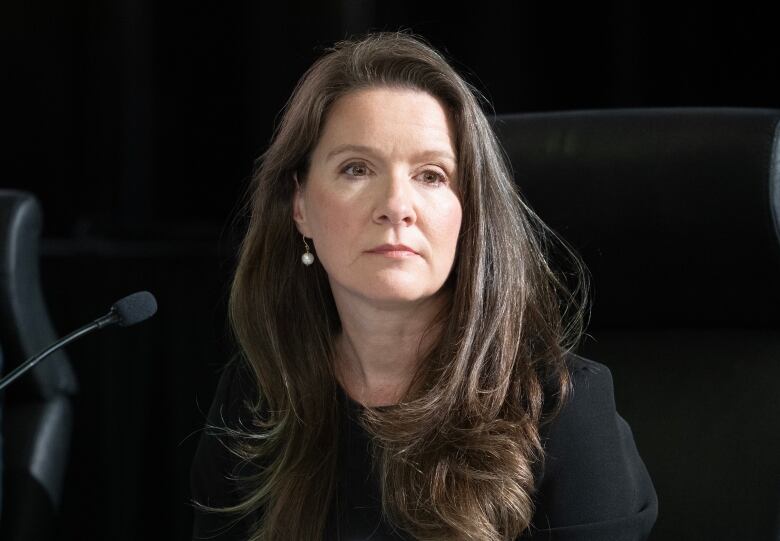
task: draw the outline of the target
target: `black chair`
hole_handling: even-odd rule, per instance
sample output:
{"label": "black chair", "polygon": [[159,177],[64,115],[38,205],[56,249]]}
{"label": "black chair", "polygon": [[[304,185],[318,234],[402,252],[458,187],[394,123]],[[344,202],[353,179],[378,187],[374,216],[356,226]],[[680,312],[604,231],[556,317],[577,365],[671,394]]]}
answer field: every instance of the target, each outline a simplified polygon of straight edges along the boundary
{"label": "black chair", "polygon": [[780,110],[725,108],[673,108],[669,109],[602,110],[496,116],[493,122],[510,160],[523,197],[542,219],[582,255],[592,274],[594,300],[588,337],[577,352],[608,365],[613,371],[618,409],[632,426],[639,449],[655,483],[659,499],[659,516],[651,540],[780,540],[780,240]]}
{"label": "black chair", "polygon": [[[77,381],[64,352],[60,350],[52,354],[7,388],[3,400],[2,439],[4,443],[3,456],[3,506],[0,518],[0,538],[6,541],[25,541],[56,538],[54,528],[61,499],[65,471],[68,461],[73,415],[70,396],[77,391]],[[42,227],[41,206],[32,194],[15,190],[0,190],[0,338],[4,359],[4,375],[58,338],[50,321],[40,286],[38,245]]]}

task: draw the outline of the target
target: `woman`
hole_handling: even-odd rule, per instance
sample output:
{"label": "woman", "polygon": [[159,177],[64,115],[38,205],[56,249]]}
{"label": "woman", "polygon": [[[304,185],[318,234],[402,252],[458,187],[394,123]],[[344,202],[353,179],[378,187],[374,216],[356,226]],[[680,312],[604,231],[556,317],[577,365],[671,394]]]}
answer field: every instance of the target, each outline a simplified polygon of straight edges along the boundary
{"label": "woman", "polygon": [[[247,204],[249,220],[231,290],[228,315],[240,350],[223,374],[192,467],[196,539],[534,539],[644,539],[658,513],[655,492],[626,423],[615,413],[609,369],[570,353],[582,335],[588,284],[571,292],[548,265],[547,240],[556,238],[519,198],[498,143],[471,88],[435,50],[418,38],[402,33],[379,33],[335,45],[306,72],[293,93],[272,143],[259,162]],[[581,278],[587,273],[575,253],[568,252]]]}

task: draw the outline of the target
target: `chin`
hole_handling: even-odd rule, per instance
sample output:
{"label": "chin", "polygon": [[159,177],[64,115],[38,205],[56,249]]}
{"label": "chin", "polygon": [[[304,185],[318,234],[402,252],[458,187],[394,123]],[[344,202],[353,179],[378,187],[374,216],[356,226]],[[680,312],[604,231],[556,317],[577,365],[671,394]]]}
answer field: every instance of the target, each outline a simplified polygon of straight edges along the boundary
{"label": "chin", "polygon": [[420,301],[428,296],[416,291],[411,292],[403,291],[398,291],[386,292],[374,290],[367,293],[366,297],[380,302],[402,302],[407,303]]}
{"label": "chin", "polygon": [[389,284],[380,280],[376,280],[361,289],[364,297],[379,303],[396,304],[404,304],[420,302],[425,300],[436,294],[436,290],[429,288],[421,288],[419,283],[398,284],[398,283]]}
{"label": "chin", "polygon": [[331,280],[331,287],[335,294],[336,290],[360,297],[370,302],[384,305],[388,307],[420,302],[434,296],[443,284],[432,284],[418,273],[392,272],[384,272],[371,275],[353,276],[344,280]]}

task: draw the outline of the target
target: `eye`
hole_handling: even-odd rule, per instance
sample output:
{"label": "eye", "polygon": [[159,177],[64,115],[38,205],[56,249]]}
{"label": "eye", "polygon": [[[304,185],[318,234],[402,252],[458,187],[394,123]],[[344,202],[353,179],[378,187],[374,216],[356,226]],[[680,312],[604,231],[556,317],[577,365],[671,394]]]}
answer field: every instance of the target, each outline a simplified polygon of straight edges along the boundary
{"label": "eye", "polygon": [[351,162],[342,168],[341,172],[350,175],[348,176],[359,177],[366,176],[370,174],[370,170],[366,164],[362,162]]}
{"label": "eye", "polygon": [[437,170],[433,169],[425,169],[421,174],[422,179],[425,184],[429,184],[434,186],[438,186],[443,184],[447,182],[447,177],[443,174]]}

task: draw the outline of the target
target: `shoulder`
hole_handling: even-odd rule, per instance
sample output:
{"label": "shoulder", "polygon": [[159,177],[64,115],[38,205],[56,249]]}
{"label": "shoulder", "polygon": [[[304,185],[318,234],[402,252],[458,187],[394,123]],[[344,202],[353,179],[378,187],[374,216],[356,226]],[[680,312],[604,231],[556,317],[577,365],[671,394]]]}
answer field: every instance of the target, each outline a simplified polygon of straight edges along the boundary
{"label": "shoulder", "polygon": [[565,365],[572,377],[577,380],[583,380],[598,379],[603,380],[607,379],[611,382],[612,375],[608,366],[594,360],[582,356],[572,352],[568,352],[564,358]]}
{"label": "shoulder", "polygon": [[606,365],[578,355],[571,353],[566,357],[566,364],[571,376],[572,388],[568,401],[564,406],[557,427],[565,426],[573,421],[580,423],[591,421],[597,424],[603,414],[611,416],[615,414],[614,385],[612,373]]}
{"label": "shoulder", "polygon": [[[557,417],[541,430],[545,452],[545,462],[543,471],[537,484],[537,513],[534,519],[535,527],[555,531],[560,528],[597,528],[609,524],[609,529],[603,531],[604,538],[617,539],[643,539],[654,523],[657,512],[657,498],[652,482],[636,447],[630,425],[616,412],[612,374],[606,365],[571,353],[566,360],[572,381],[572,390]],[[625,537],[613,529],[627,527],[629,532]]]}
{"label": "shoulder", "polygon": [[[571,442],[571,438],[564,438],[563,435],[574,431],[582,432],[583,437],[593,434],[588,430],[588,424],[595,424],[597,429],[599,419],[604,415],[615,415],[614,386],[611,371],[606,365],[573,353],[568,353],[564,360],[566,369],[570,375],[571,387],[561,410],[551,423],[544,424],[540,430],[543,440],[552,440],[552,445]],[[557,386],[552,384],[549,379],[545,384],[545,393],[551,397],[558,395]],[[551,403],[545,407],[551,407]]]}
{"label": "shoulder", "polygon": [[569,354],[566,359],[566,365],[571,377],[571,390],[558,415],[541,430],[546,453],[546,462],[543,480],[549,483],[556,481],[553,477],[563,465],[570,469],[578,460],[584,460],[583,453],[597,446],[600,452],[617,449],[618,442],[614,440],[621,435],[614,398],[614,387],[611,370],[605,365],[575,354]]}
{"label": "shoulder", "polygon": [[222,368],[205,421],[205,425],[201,429],[200,447],[207,446],[214,440],[215,429],[219,434],[224,429],[241,429],[249,419],[250,409],[249,405],[257,398],[258,390],[251,370],[243,359],[238,356],[233,356]]}
{"label": "shoulder", "polygon": [[217,408],[223,410],[220,419],[213,418],[218,412],[209,410],[208,422],[213,423],[218,420],[234,421],[243,414],[243,410],[246,402],[254,400],[257,393],[257,387],[251,370],[244,359],[237,355],[228,361],[222,371],[217,385],[212,403],[212,409]]}
{"label": "shoulder", "polygon": [[[222,369],[204,425],[200,429],[200,437],[190,469],[190,486],[192,499],[201,504],[213,507],[235,506],[242,498],[241,488],[236,482],[235,476],[244,476],[251,471],[248,464],[240,459],[231,449],[234,441],[224,430],[245,430],[250,412],[246,405],[248,401],[253,401],[257,393],[251,370],[241,358],[233,357]],[[193,539],[245,539],[250,518],[243,518],[234,524],[234,517],[204,511],[195,506],[193,513]]]}
{"label": "shoulder", "polygon": [[199,430],[200,436],[190,471],[191,490],[194,497],[203,503],[223,505],[228,504],[227,497],[233,488],[228,479],[239,464],[240,460],[230,449],[233,440],[229,435],[232,430],[244,430],[248,424],[250,412],[246,404],[253,400],[256,394],[254,381],[250,377],[251,371],[239,357],[233,357],[223,367],[204,423]]}

